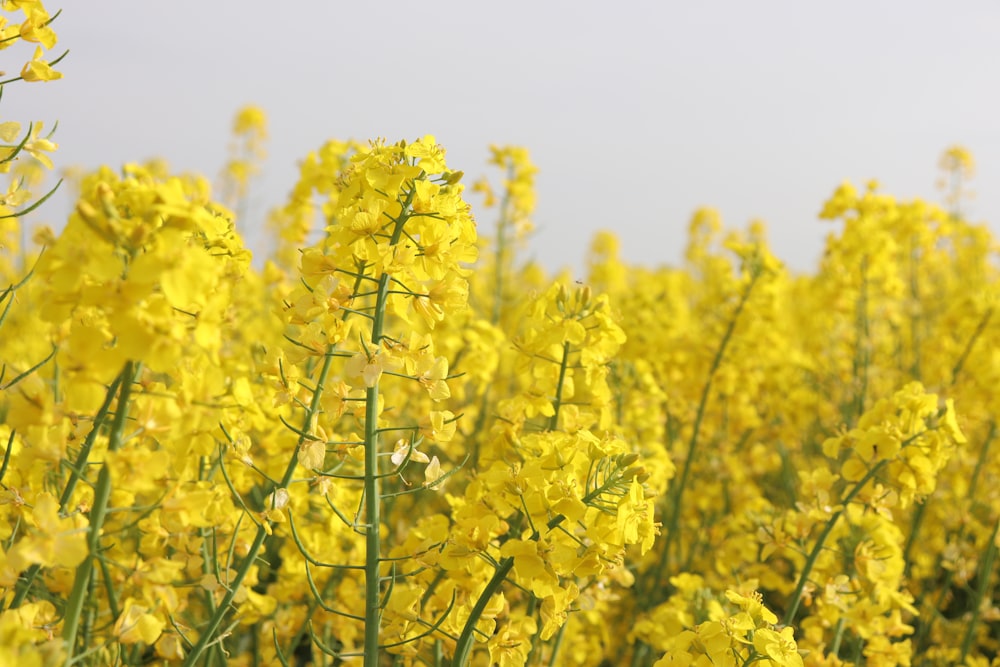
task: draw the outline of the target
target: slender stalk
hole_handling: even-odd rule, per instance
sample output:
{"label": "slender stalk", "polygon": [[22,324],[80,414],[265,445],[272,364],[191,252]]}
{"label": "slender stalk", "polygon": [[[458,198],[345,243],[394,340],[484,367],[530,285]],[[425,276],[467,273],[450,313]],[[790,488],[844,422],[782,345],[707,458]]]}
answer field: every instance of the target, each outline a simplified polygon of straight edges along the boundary
{"label": "slender stalk", "polygon": [[997,553],[996,539],[1000,525],[1000,518],[995,523],[989,539],[987,549],[978,569],[978,580],[974,598],[972,602],[972,617],[968,623],[961,647],[961,652],[959,664],[964,664],[974,642],[976,629],[981,619],[982,607],[993,571],[993,568]]}
{"label": "slender stalk", "polygon": [[[197,664],[201,655],[214,640],[214,636],[231,606],[233,601],[256,558],[268,534],[264,525],[259,525],[254,540],[251,544],[247,554],[229,585],[227,592],[217,607],[215,612],[201,631],[198,640],[186,657],[182,667],[192,667]],[[302,432],[307,432],[313,416],[318,412],[324,388],[334,357],[331,353],[333,349],[332,344],[323,358],[323,364],[307,411],[304,416]],[[298,463],[298,445],[291,454],[290,459],[278,488],[286,488],[290,482]],[[300,435],[298,444],[300,447],[306,436]]]}
{"label": "slender stalk", "polygon": [[871,335],[868,314],[868,303],[867,258],[863,258],[861,265],[861,281],[856,313],[858,331],[853,364],[853,377],[860,381],[860,385],[857,389],[854,399],[853,412],[850,416],[850,423],[853,424],[864,413],[869,381],[869,371],[871,359]]}
{"label": "slender stalk", "polygon": [[[920,380],[922,363],[921,350],[922,341],[921,330],[922,318],[918,316],[909,317],[912,352],[911,377],[916,380]],[[916,247],[916,237],[912,237],[909,258],[909,274],[911,298],[913,303],[920,304],[921,300],[919,276],[919,259]]]}
{"label": "slender stalk", "polygon": [[634,647],[630,663],[630,667],[639,667],[639,665],[647,664],[649,655],[649,646],[643,642],[637,642]]}
{"label": "slender stalk", "polygon": [[716,373],[721,365],[726,350],[731,340],[741,314],[760,275],[755,272],[743,293],[717,349],[701,395],[681,475],[673,495],[669,517],[666,523],[667,530],[659,560],[646,593],[657,589],[661,586],[670,550],[675,540],[679,539],[679,526],[683,495],[686,489],[697,447],[700,430]]}
{"label": "slender stalk", "polygon": [[563,642],[567,626],[569,622],[567,619],[567,622],[560,627],[555,637],[552,647],[552,651],[549,660],[549,667],[555,667]]}
{"label": "slender stalk", "polygon": [[829,654],[833,656],[838,656],[843,638],[843,634],[846,626],[846,619],[842,615],[838,620],[834,633],[834,636],[830,646]]}
{"label": "slender stalk", "polygon": [[[70,476],[60,497],[60,513],[64,513],[85,467],[96,439],[110,411],[111,406],[122,382],[126,377],[126,369],[123,370],[109,387],[104,400],[94,418],[92,427],[86,438],[74,464],[70,469]],[[23,602],[31,588],[35,578],[41,569],[41,565],[35,564],[28,569],[25,575],[18,583],[14,596],[9,605],[11,609],[19,607]]]}
{"label": "slender stalk", "polygon": [[841,501],[842,508],[833,514],[824,527],[806,561],[801,572],[792,596],[791,604],[781,622],[785,625],[791,625],[799,607],[805,586],[818,557],[824,548],[826,540],[843,514],[845,508],[864,487],[874,477],[888,464],[889,459],[883,459],[871,468],[855,485]]}
{"label": "slender stalk", "polygon": [[365,457],[365,510],[366,516],[365,611],[364,666],[369,667],[377,667],[379,660],[379,648],[381,613],[381,588],[380,571],[381,559],[380,510],[381,502],[378,472],[378,435],[377,430],[378,410],[378,383],[366,390]]}
{"label": "slender stalk", "polygon": [[985,311],[976,329],[971,336],[952,370],[952,374],[951,385],[954,386],[975,344],[980,338],[993,314],[993,309],[991,308]]}
{"label": "slender stalk", "polygon": [[[978,459],[970,480],[966,500],[971,506],[977,493],[980,474],[984,467],[992,440],[996,437],[997,429],[997,423],[991,420],[990,427],[980,451]],[[927,614],[927,619],[920,624],[913,641],[916,651],[920,652],[924,645],[924,641],[930,634],[936,620],[940,617],[940,613]],[[944,579],[938,587],[938,596],[931,609],[937,611],[942,609],[954,576],[954,569],[944,569]],[[956,543],[961,543],[965,538],[968,524],[963,523],[955,536],[951,539]],[[910,557],[906,556],[907,570],[906,575],[909,576]],[[917,602],[918,609],[922,604],[922,596]],[[938,570],[942,559],[939,554],[938,559]],[[911,541],[916,541],[911,534]]]}
{"label": "slender stalk", "polygon": [[493,576],[487,584],[474,606],[458,640],[451,667],[465,667],[469,662],[474,644],[475,627],[493,596],[497,593],[514,565],[514,559],[510,557],[501,561]]}
{"label": "slender stalk", "polygon": [[[382,596],[380,572],[381,560],[381,509],[382,501],[378,463],[379,447],[378,411],[379,385],[378,380],[366,389],[364,439],[365,454],[364,469],[364,487],[366,556],[365,565],[365,614],[364,667],[379,667],[379,648],[382,608]],[[372,315],[371,343],[377,350],[383,338],[391,274],[383,273],[379,278],[376,301]],[[409,218],[409,209],[412,198],[412,193],[402,201],[402,212],[395,222],[390,246],[397,245],[402,237],[403,229]]]}
{"label": "slender stalk", "polygon": [[[507,557],[500,561],[494,574],[478,598],[458,640],[451,667],[465,667],[468,663],[474,643],[474,638],[477,624],[493,595],[497,593],[509,574],[514,565],[514,557]],[[621,481],[621,475],[610,478],[584,496],[583,500],[584,504],[588,504]],[[566,519],[565,515],[558,514],[546,523],[547,530],[553,530],[562,524]],[[531,539],[537,539],[540,535],[536,530]]]}
{"label": "slender stalk", "polygon": [[[76,650],[76,641],[83,608],[94,572],[94,562],[99,557],[101,533],[107,510],[107,506],[111,493],[111,478],[107,463],[101,467],[95,487],[87,537],[88,555],[78,567],[73,587],[66,605],[63,630],[63,635],[68,651],[67,664],[71,664]],[[125,365],[121,375],[122,381],[108,444],[108,452],[117,451],[122,445],[132,386],[137,364],[129,360]]]}
{"label": "slender stalk", "polygon": [[[508,187],[503,196],[500,207],[500,212],[497,224],[497,246],[495,260],[494,293],[495,297],[491,319],[491,323],[495,325],[499,324],[503,309],[504,293],[504,273],[508,252],[507,230],[509,226],[509,219],[508,212],[510,200],[510,192]],[[508,178],[512,180],[514,175],[512,166],[508,170]]]}
{"label": "slender stalk", "polygon": [[570,346],[569,342],[564,342],[563,347],[563,353],[560,365],[560,370],[557,383],[556,394],[553,403],[553,408],[554,412],[549,421],[548,429],[553,431],[557,429],[559,414],[562,403],[562,397],[568,365],[568,360],[570,353]]}

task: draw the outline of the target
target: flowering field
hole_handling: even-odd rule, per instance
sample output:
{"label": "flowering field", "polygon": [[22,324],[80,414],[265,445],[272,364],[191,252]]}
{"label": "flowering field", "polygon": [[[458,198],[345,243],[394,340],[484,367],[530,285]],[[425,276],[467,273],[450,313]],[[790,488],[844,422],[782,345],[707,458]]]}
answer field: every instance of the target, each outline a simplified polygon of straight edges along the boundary
{"label": "flowering field", "polygon": [[[821,209],[832,230],[816,271],[795,276],[770,254],[762,226],[727,232],[711,209],[695,213],[682,267],[649,269],[621,262],[612,233],[594,239],[585,282],[553,277],[517,258],[532,227],[535,167],[522,147],[492,148],[493,179],[467,182],[432,136],[398,143],[329,141],[302,159],[299,182],[268,218],[274,240],[268,257],[254,261],[242,241],[240,215],[267,137],[264,113],[251,107],[236,115],[233,158],[215,197],[204,176],[171,173],[160,163],[98,169],[77,179],[78,200],[62,231],[24,230],[25,217],[49,195],[33,191],[56,146],[38,123],[0,122],[5,189],[0,205],[0,665],[676,665],[999,665],[1000,613],[996,602],[1000,459],[992,451],[1000,405],[997,243],[986,227],[964,220],[960,206],[973,161],[960,147],[944,153],[945,202],[898,201],[877,188],[841,185]],[[22,70],[0,84],[30,95],[30,82],[59,79],[50,17],[37,1],[5,1],[0,47],[31,46]],[[485,201],[475,212],[465,200],[471,190]]]}

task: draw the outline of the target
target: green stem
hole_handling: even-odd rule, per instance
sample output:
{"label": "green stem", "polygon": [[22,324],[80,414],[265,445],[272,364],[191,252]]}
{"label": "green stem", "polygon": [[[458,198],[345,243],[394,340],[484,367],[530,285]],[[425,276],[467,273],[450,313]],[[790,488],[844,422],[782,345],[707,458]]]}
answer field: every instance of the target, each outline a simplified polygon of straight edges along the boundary
{"label": "green stem", "polygon": [[[929,635],[937,619],[940,615],[939,610],[943,609],[944,602],[950,588],[954,573],[953,568],[944,569],[944,578],[941,584],[937,587],[938,595],[931,609],[937,613],[927,614],[920,624],[913,641],[915,649],[915,654],[923,654],[924,641]],[[980,474],[985,464],[991,442],[995,438],[997,430],[996,422],[991,420],[989,430],[986,436],[970,481],[966,498],[970,506],[974,501],[977,491]],[[961,543],[965,538],[967,524],[963,524],[955,536],[948,539],[956,543]],[[905,560],[907,565],[906,576],[909,576],[910,560],[907,554]],[[923,595],[915,602],[918,609],[923,605]],[[937,565],[936,569],[940,571],[942,558],[939,553],[937,560]],[[911,534],[911,542],[916,541]]]}
{"label": "green stem", "polygon": [[109,413],[112,402],[122,382],[131,382],[131,378],[125,374],[130,370],[126,367],[115,379],[108,389],[104,401],[96,414],[91,428],[78,455],[60,499],[60,511],[65,512],[75,490],[76,485],[89,459],[90,453],[106,418]]}
{"label": "green stem", "polygon": [[[509,219],[508,212],[510,197],[509,187],[505,192],[500,207],[500,213],[497,224],[497,243],[494,288],[495,297],[491,321],[493,325],[499,324],[503,308],[504,294],[504,271],[507,258],[507,237],[506,233],[509,226]],[[514,175],[512,166],[508,171],[508,178],[512,180]]]}
{"label": "green stem", "polygon": [[[465,667],[468,663],[474,642],[475,627],[486,608],[492,596],[497,593],[514,565],[514,557],[507,557],[500,561],[494,574],[480,595],[469,617],[457,642],[452,667]],[[608,478],[605,483],[586,494],[583,499],[583,504],[588,504],[621,481],[621,476]],[[548,521],[546,525],[548,530],[553,530],[562,524],[566,519],[565,515],[559,514]],[[532,540],[537,540],[540,535],[537,531],[532,535]]]}
{"label": "green stem", "polygon": [[[366,531],[364,663],[365,667],[378,667],[382,599],[380,571],[382,546],[381,541],[380,515],[382,502],[378,462],[379,448],[378,410],[379,384],[377,380],[372,386],[366,389],[365,408],[365,429],[364,494]],[[376,349],[380,346],[384,330],[390,279],[390,274],[382,273],[379,280],[372,322],[371,343]],[[412,192],[402,203],[402,212],[395,222],[389,245],[393,246],[398,244],[402,236],[403,229],[409,217],[409,208],[412,197]]]}
{"label": "green stem", "polygon": [[838,656],[843,638],[843,634],[846,626],[846,619],[842,615],[838,620],[834,633],[833,641],[831,642],[829,654],[833,656]]}
{"label": "green stem", "polygon": [[[70,471],[70,476],[60,498],[60,513],[65,513],[74,491],[89,458],[92,448],[108,414],[111,406],[122,382],[126,378],[125,374],[127,369],[123,369],[109,387],[104,400],[94,418],[92,427]],[[23,602],[31,588],[34,580],[41,569],[41,565],[35,564],[29,568],[24,577],[18,584],[15,594],[9,606],[11,609],[19,607]]]}
{"label": "green stem", "polygon": [[[95,560],[99,557],[101,533],[105,519],[112,486],[110,472],[106,463],[101,467],[95,487],[87,537],[88,555],[78,567],[71,593],[67,602],[64,619],[63,636],[68,650],[67,665],[71,664],[76,650],[76,641],[82,612],[93,574]],[[108,452],[117,451],[122,445],[132,386],[137,364],[129,360],[121,373],[122,381],[108,444]],[[85,637],[84,648],[89,643]]]}
{"label": "green stem", "polygon": [[975,631],[981,619],[982,604],[988,587],[997,553],[996,539],[1000,525],[1000,518],[994,525],[983,559],[978,568],[978,581],[972,608],[972,617],[968,623],[961,647],[961,652],[959,664],[964,664],[971,649],[975,636]]}
{"label": "green stem", "polygon": [[378,435],[377,430],[378,410],[378,383],[366,390],[365,443],[365,468],[364,475],[366,524],[365,601],[365,616],[364,663],[365,667],[377,667],[379,660],[379,643],[381,612],[380,552],[381,548],[380,521],[380,487],[378,473]]}
{"label": "green stem", "polygon": [[916,506],[911,522],[911,528],[903,551],[904,573],[908,578],[911,571],[911,553],[924,522],[927,508],[930,498],[928,497]]}
{"label": "green stem", "polygon": [[464,667],[468,665],[474,643],[475,627],[494,594],[498,591],[513,567],[515,561],[511,556],[501,561],[493,576],[480,595],[465,625],[456,645],[455,653],[453,658],[452,667]]}
{"label": "green stem", "polygon": [[825,542],[843,513],[845,508],[864,487],[875,476],[888,464],[889,460],[883,459],[871,468],[841,501],[842,508],[833,514],[824,527],[806,561],[801,572],[792,596],[792,602],[782,621],[784,625],[791,625],[799,607],[805,586],[818,557],[824,548]]}
{"label": "green stem", "polygon": [[563,353],[560,365],[560,370],[556,390],[556,395],[553,402],[553,406],[554,412],[549,421],[548,427],[550,431],[556,430],[558,426],[558,420],[562,402],[562,397],[570,352],[570,346],[569,342],[564,342],[563,347]]}
{"label": "green stem", "polygon": [[[911,377],[915,380],[921,380],[921,347],[922,343],[921,330],[921,319],[918,315],[909,318],[912,353]],[[916,249],[916,237],[911,237],[911,244],[909,256],[909,273],[911,298],[913,303],[921,304],[919,276],[919,258]]]}
{"label": "green stem", "polygon": [[754,273],[745,289],[716,351],[699,403],[680,479],[673,495],[669,518],[667,522],[667,532],[656,568],[646,593],[657,589],[661,586],[666,565],[673,542],[679,538],[679,526],[683,495],[686,489],[697,447],[700,430],[716,373],[720,366],[726,350],[731,340],[741,314],[747,302],[760,274]]}
{"label": "green stem", "polygon": [[849,417],[852,425],[863,413],[867,395],[871,357],[870,347],[871,339],[868,312],[867,258],[863,258],[861,264],[861,281],[856,313],[858,333],[856,344],[853,371],[853,377],[859,379],[860,383],[854,398],[853,414]]}
{"label": "green stem", "polygon": [[552,651],[550,656],[549,665],[551,667],[555,667],[564,638],[566,629],[569,621],[568,621],[562,625],[556,635],[552,647]]}
{"label": "green stem", "polygon": [[[231,606],[233,601],[256,558],[268,534],[266,528],[261,524],[244,560],[231,581],[226,594],[201,632],[198,641],[192,648],[184,662],[182,667],[193,667],[210,643],[214,641],[214,636]],[[302,431],[307,433],[313,417],[319,410],[322,393],[334,358],[332,344],[324,356],[323,364],[313,392],[309,407],[304,417]],[[306,436],[300,435],[295,449],[291,454],[290,459],[278,488],[286,488],[291,480],[298,463],[298,450]]]}
{"label": "green stem", "polygon": [[649,662],[648,658],[650,647],[644,642],[640,641],[635,644],[630,663],[630,667],[638,667]]}
{"label": "green stem", "polygon": [[952,370],[951,386],[954,386],[972,350],[984,331],[991,318],[994,310],[991,308],[985,311],[976,329],[971,336]]}

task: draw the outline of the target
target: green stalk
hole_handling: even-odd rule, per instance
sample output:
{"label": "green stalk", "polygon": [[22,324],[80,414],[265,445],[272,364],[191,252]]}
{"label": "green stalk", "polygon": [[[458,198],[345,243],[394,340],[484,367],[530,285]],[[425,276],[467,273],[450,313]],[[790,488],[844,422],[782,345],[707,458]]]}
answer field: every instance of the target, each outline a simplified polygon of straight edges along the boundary
{"label": "green stalk", "polygon": [[927,497],[920,503],[915,508],[911,521],[910,533],[907,538],[903,552],[904,570],[904,575],[909,577],[911,570],[911,553],[914,546],[917,542],[917,538],[925,520],[927,507],[930,501],[930,497]]}
{"label": "green stalk", "polygon": [[[910,371],[912,379],[921,380],[921,347],[922,343],[921,332],[921,320],[920,316],[909,317],[911,343],[913,350],[913,357]],[[915,237],[912,237],[909,258],[909,273],[911,297],[914,303],[921,303],[919,276],[919,259],[917,254]]]}
{"label": "green stalk", "polygon": [[568,364],[568,360],[570,353],[570,346],[569,342],[564,342],[563,347],[563,354],[560,364],[560,368],[555,397],[553,403],[554,412],[549,421],[548,427],[550,431],[556,430],[558,426],[558,420],[562,402],[562,395],[564,387]]}
{"label": "green stalk", "polygon": [[567,622],[560,627],[556,635],[552,646],[552,650],[549,661],[549,667],[555,667],[564,639],[566,628],[569,622],[567,618]]}
{"label": "green stalk", "polygon": [[868,307],[867,258],[863,258],[861,265],[861,283],[856,312],[858,333],[853,364],[853,376],[861,381],[854,398],[853,413],[850,417],[850,424],[854,424],[864,412],[869,380],[869,370],[871,358],[870,344],[871,340],[870,323],[867,315]]}
{"label": "green stalk", "polygon": [[[87,535],[88,555],[78,567],[73,587],[66,605],[64,620],[63,635],[68,650],[67,665],[71,664],[76,650],[76,641],[82,612],[92,578],[95,560],[99,557],[101,533],[106,516],[107,506],[111,492],[111,478],[107,463],[101,467],[94,490],[94,497],[90,515],[90,524]],[[108,444],[108,452],[115,452],[122,446],[133,380],[138,364],[128,360],[122,372],[122,381]],[[84,648],[89,643],[85,637]]]}
{"label": "green stalk", "polygon": [[493,596],[497,593],[514,565],[514,559],[510,557],[501,561],[493,576],[484,589],[473,608],[456,645],[456,648],[451,667],[467,667],[474,644],[475,627]]}
{"label": "green stalk", "polygon": [[[497,593],[509,574],[514,565],[514,557],[507,557],[500,561],[494,574],[480,595],[470,615],[456,644],[456,648],[451,667],[467,667],[474,643],[475,627],[481,617],[493,595]],[[621,475],[623,471],[619,470],[619,474],[610,476],[602,485],[597,487],[583,497],[583,503],[588,504],[621,481]],[[553,530],[562,524],[566,519],[565,515],[559,514],[548,521],[546,525],[548,530]],[[539,534],[536,530],[530,539],[538,539]]]}
{"label": "green stalk", "polygon": [[829,654],[835,657],[839,655],[841,645],[846,625],[846,619],[842,615],[838,620],[834,633],[834,636],[830,646]]}
{"label": "green stalk", "polygon": [[[382,502],[378,462],[379,446],[378,411],[379,384],[377,380],[373,386],[366,388],[365,423],[364,501],[366,519],[365,608],[364,667],[378,667],[381,615],[382,609],[380,569],[381,561],[381,547],[380,512]],[[390,274],[383,272],[379,279],[372,323],[371,344],[377,349],[381,343],[387,307]],[[409,217],[409,208],[412,197],[411,193],[402,203],[402,212],[396,220],[389,246],[393,246],[399,243],[405,225]]]}
{"label": "green stalk", "polygon": [[985,311],[976,329],[971,336],[952,370],[951,386],[954,386],[973,348],[988,324],[993,314],[993,309],[991,308]]}
{"label": "green stalk", "polygon": [[985,598],[997,553],[996,539],[1000,525],[1000,519],[995,523],[989,539],[986,552],[978,569],[979,573],[976,591],[972,606],[972,617],[967,626],[965,635],[962,643],[959,664],[964,664],[972,646],[975,636],[975,631],[981,619],[982,602]]}
{"label": "green stalk", "polygon": [[643,664],[647,664],[649,655],[649,646],[644,642],[640,641],[635,644],[630,663],[630,667],[638,667]]}
{"label": "green stalk", "polygon": [[792,602],[782,621],[783,625],[791,625],[799,607],[804,589],[813,568],[819,555],[823,550],[826,541],[847,506],[869,481],[877,475],[888,463],[889,459],[883,459],[871,468],[865,475],[850,491],[841,501],[842,508],[833,514],[824,527],[806,561],[801,572],[792,596]]}
{"label": "green stalk", "polygon": [[[91,450],[102,427],[121,384],[126,378],[126,369],[123,370],[109,387],[104,400],[94,418],[92,427],[84,443],[70,472],[70,476],[60,498],[60,513],[64,513],[75,489],[76,485],[89,458]],[[33,582],[41,568],[37,563],[29,568],[24,577],[18,584],[15,594],[9,606],[12,609],[20,606],[30,590]]]}
{"label": "green stalk", "polygon": [[[214,636],[231,606],[233,601],[256,558],[267,536],[267,531],[263,525],[259,525],[254,539],[240,567],[231,581],[226,594],[201,632],[198,641],[192,648],[184,662],[182,667],[193,667],[210,643],[214,641]],[[333,345],[328,348],[307,412],[304,417],[302,432],[307,432],[313,416],[318,412],[325,382],[333,362]],[[286,488],[291,480],[298,462],[298,450],[306,436],[300,435],[298,445],[291,454],[289,463],[277,488]]]}
{"label": "green stalk", "polygon": [[715,375],[721,365],[726,350],[731,340],[741,314],[747,302],[760,274],[755,272],[743,293],[725,332],[714,357],[700,399],[680,479],[673,495],[669,518],[666,523],[667,531],[658,563],[648,589],[647,594],[661,586],[666,565],[673,542],[679,538],[679,526],[683,495],[686,489],[697,447],[700,431]]}
{"label": "green stalk", "polygon": [[[500,207],[500,213],[497,225],[497,243],[494,288],[495,298],[491,320],[492,325],[499,324],[503,308],[504,292],[504,270],[508,253],[506,232],[509,225],[508,211],[510,198],[509,187],[505,192]],[[513,180],[513,167],[509,167],[508,172],[508,178]]]}
{"label": "green stalk", "polygon": [[[977,493],[979,477],[985,463],[990,445],[997,433],[997,426],[995,421],[991,421],[989,431],[980,450],[979,456],[971,478],[966,496],[967,502],[971,505]],[[940,614],[929,614],[927,620],[920,624],[913,641],[916,652],[920,653],[926,639]],[[938,595],[932,609],[939,610],[943,608],[944,601],[950,587],[954,574],[954,569],[944,569],[945,574],[943,582],[938,587]],[[954,541],[960,543],[965,539],[967,524],[963,524],[954,537]],[[922,605],[924,596],[920,596],[915,604],[919,609]],[[910,564],[908,554],[906,560],[906,576],[909,576],[909,568]],[[937,568],[939,568],[943,557],[939,554],[937,560]],[[910,542],[908,542],[906,555],[909,553]],[[911,541],[915,541],[911,534]]]}
{"label": "green stalk", "polygon": [[378,472],[378,435],[377,431],[378,383],[366,390],[364,495],[366,517],[365,612],[364,667],[377,667],[379,662],[379,649],[381,610],[380,552],[381,548],[380,521],[380,508],[381,502]]}

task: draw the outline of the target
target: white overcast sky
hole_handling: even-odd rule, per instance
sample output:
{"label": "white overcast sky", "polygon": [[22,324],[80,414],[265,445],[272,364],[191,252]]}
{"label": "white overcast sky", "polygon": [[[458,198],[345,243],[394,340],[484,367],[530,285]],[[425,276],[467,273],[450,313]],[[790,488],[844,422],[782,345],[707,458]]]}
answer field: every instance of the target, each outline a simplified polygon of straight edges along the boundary
{"label": "white overcast sky", "polygon": [[[64,9],[55,26],[68,56],[61,66],[66,78],[54,83],[7,86],[0,109],[3,120],[59,120],[57,164],[91,166],[164,157],[175,170],[197,170],[214,176],[224,162],[233,112],[246,103],[257,103],[270,114],[269,160],[252,196],[249,224],[259,224],[266,210],[281,203],[296,176],[295,161],[328,138],[413,138],[431,133],[448,149],[449,164],[474,178],[484,172],[490,142],[526,145],[539,167],[537,225],[529,252],[549,267],[580,265],[594,231],[605,228],[618,232],[626,260],[649,265],[678,262],[691,212],[702,204],[719,208],[728,226],[742,226],[755,217],[767,221],[774,251],[794,269],[812,269],[829,226],[815,218],[822,203],[841,181],[879,178],[885,191],[904,197],[936,198],[937,157],[949,144],[962,143],[977,156],[976,198],[967,212],[1000,226],[1000,3],[990,0],[959,2],[848,0],[821,3],[784,0],[705,2],[400,1],[108,0],[47,0],[49,10]],[[0,51],[1,69],[16,71],[20,65]],[[480,228],[491,229],[492,217],[479,213]],[[69,208],[66,201],[49,207],[48,216]]]}

